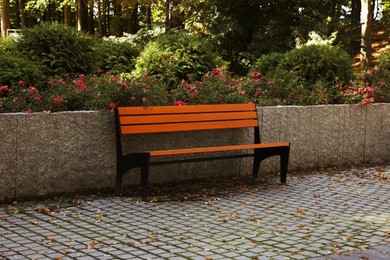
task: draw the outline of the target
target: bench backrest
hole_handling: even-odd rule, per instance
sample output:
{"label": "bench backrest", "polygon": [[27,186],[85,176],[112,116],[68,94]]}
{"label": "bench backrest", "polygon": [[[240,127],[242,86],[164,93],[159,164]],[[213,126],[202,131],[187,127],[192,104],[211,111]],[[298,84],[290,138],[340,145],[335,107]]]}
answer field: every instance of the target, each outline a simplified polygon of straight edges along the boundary
{"label": "bench backrest", "polygon": [[256,108],[256,104],[220,104],[216,105],[200,105],[178,106],[164,106],[142,107],[118,107],[116,110],[117,126],[120,134],[137,134],[154,133],[175,132],[205,130],[239,128],[258,127],[258,121]]}

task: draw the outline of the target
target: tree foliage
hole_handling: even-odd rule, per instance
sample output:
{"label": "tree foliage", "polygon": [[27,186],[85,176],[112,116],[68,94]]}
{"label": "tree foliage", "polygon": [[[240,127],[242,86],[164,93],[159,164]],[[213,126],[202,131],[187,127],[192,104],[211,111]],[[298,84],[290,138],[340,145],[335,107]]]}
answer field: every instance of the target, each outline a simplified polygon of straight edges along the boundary
{"label": "tree foliage", "polygon": [[[310,32],[314,31],[324,36],[329,36],[334,32],[338,32],[338,40],[334,43],[340,45],[351,53],[360,51],[360,36],[354,32],[360,29],[361,0],[278,0],[272,1],[262,0],[114,0],[2,0],[2,34],[9,28],[16,29],[26,27],[31,27],[42,22],[59,22],[74,27],[89,34],[104,37],[112,35],[119,36],[138,33],[139,31],[160,28],[169,31],[176,28],[185,29],[195,34],[207,35],[215,41],[223,58],[230,62],[230,69],[239,74],[245,74],[252,63],[261,55],[272,52],[285,52],[295,47],[296,39],[305,42],[308,38]],[[373,15],[374,20],[388,21],[390,0],[371,0],[375,15]]]}

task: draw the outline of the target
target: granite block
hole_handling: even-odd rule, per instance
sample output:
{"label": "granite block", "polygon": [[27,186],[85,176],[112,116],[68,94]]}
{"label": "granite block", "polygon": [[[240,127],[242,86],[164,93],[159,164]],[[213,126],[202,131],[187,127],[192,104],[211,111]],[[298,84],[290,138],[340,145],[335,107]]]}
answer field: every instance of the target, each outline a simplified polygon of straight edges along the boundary
{"label": "granite block", "polygon": [[349,165],[358,164],[364,162],[365,152],[365,144],[366,122],[366,112],[367,114],[366,106],[358,105],[344,105],[342,110],[340,111],[339,116],[338,143],[338,160],[336,161],[337,165]]}
{"label": "granite block", "polygon": [[84,111],[86,112],[68,113],[60,113],[52,114],[51,119],[52,138],[51,147],[51,167],[49,185],[51,188],[50,192],[55,192],[59,190],[66,192],[72,192],[84,190],[95,190],[109,188],[113,188],[115,181],[115,131],[112,113],[106,112]]}
{"label": "granite block", "polygon": [[365,162],[370,163],[377,164],[381,164],[386,163],[390,161],[390,104],[372,104],[367,106],[366,129],[367,129],[365,137],[366,141],[365,152]]}
{"label": "granite block", "polygon": [[47,180],[50,178],[49,172],[50,168],[50,153],[51,131],[49,121],[50,114],[44,113],[38,113],[34,114],[22,114],[18,116],[17,141],[17,151],[16,184],[16,197],[22,197],[43,196],[47,194],[48,186]]}
{"label": "granite block", "polygon": [[16,188],[15,183],[17,159],[17,133],[18,115],[12,114],[0,114],[0,127],[1,131],[0,140],[0,201],[9,198],[15,198],[15,190]]}
{"label": "granite block", "polygon": [[319,167],[330,166],[333,162],[337,160],[338,134],[339,119],[338,114],[340,110],[340,106],[310,106],[311,118],[311,127],[313,128],[312,133],[310,145],[312,146],[312,151],[314,154],[314,167]]}

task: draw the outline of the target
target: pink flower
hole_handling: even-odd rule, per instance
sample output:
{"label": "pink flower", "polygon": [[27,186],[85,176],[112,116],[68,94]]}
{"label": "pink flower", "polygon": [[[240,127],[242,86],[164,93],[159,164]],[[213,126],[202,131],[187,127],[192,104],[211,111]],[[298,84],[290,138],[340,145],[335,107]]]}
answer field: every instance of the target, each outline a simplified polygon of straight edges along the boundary
{"label": "pink flower", "polygon": [[113,110],[117,107],[118,103],[112,102],[111,101],[108,105],[111,111],[112,110]]}
{"label": "pink flower", "polygon": [[41,96],[38,95],[37,97],[36,95],[34,99],[37,101],[40,101],[41,100]]}
{"label": "pink flower", "polygon": [[220,70],[216,68],[212,70],[211,73],[212,74],[214,75],[214,78],[220,78],[220,76],[221,70]]}
{"label": "pink flower", "polygon": [[60,97],[56,97],[52,100],[54,100],[54,102],[58,103],[62,102],[62,98]]}
{"label": "pink flower", "polygon": [[19,86],[25,86],[26,83],[22,80],[18,80],[20,81],[17,83]]}
{"label": "pink flower", "polygon": [[0,92],[11,92],[12,90],[7,86],[1,86],[0,88]]}
{"label": "pink flower", "polygon": [[365,98],[363,102],[364,105],[366,105],[370,103],[373,103],[375,100],[373,97],[371,98]]}
{"label": "pink flower", "polygon": [[29,93],[33,94],[37,94],[38,92],[38,91],[35,87],[31,86],[30,86],[28,90],[29,92]]}
{"label": "pink flower", "polygon": [[254,71],[251,73],[251,77],[253,78],[257,78],[262,76],[262,74],[256,71]]}
{"label": "pink flower", "polygon": [[110,72],[106,72],[105,75],[108,76],[112,74]]}
{"label": "pink flower", "polygon": [[184,106],[187,104],[183,101],[174,101],[174,105],[177,106]]}
{"label": "pink flower", "polygon": [[27,110],[26,111],[27,114],[31,114],[32,113],[32,109],[31,108]]}
{"label": "pink flower", "polygon": [[102,73],[103,71],[100,67],[97,71],[98,73]]}
{"label": "pink flower", "polygon": [[133,96],[131,98],[132,101],[135,101],[136,98]]}
{"label": "pink flower", "polygon": [[142,97],[142,101],[143,103],[147,103],[148,101],[146,97]]}
{"label": "pink flower", "polygon": [[67,83],[62,79],[58,79],[55,81],[61,84],[64,85]]}

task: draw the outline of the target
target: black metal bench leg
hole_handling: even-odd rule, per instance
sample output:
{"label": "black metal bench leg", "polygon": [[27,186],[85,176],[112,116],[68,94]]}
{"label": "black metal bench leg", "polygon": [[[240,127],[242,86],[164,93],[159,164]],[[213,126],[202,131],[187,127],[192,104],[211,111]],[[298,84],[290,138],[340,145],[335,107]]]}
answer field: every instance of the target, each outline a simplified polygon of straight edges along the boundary
{"label": "black metal bench leg", "polygon": [[252,178],[255,179],[258,177],[258,173],[260,168],[261,159],[260,156],[256,156],[255,154],[253,161],[253,167]]}
{"label": "black metal bench leg", "polygon": [[287,182],[287,172],[289,156],[289,147],[285,149],[286,150],[282,152],[280,156],[280,160],[281,178],[281,183],[284,184]]}
{"label": "black metal bench leg", "polygon": [[147,200],[148,192],[148,181],[149,169],[149,165],[145,165],[141,167],[141,198],[143,201]]}
{"label": "black metal bench leg", "polygon": [[116,177],[116,181],[115,192],[117,196],[120,196],[121,194],[121,189],[123,177],[123,174],[122,174],[118,172],[117,171]]}

